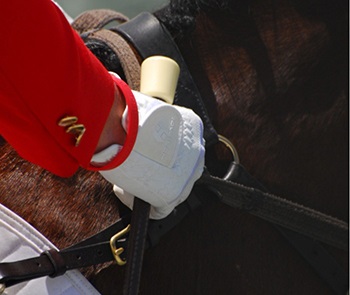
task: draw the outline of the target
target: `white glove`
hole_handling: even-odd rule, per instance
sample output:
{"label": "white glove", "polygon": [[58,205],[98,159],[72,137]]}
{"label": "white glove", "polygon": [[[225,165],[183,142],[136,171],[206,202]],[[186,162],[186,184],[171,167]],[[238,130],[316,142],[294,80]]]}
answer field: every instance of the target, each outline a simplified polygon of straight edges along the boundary
{"label": "white glove", "polygon": [[[190,193],[194,183],[202,175],[204,164],[204,152],[203,125],[201,119],[191,110],[181,107],[167,104],[138,92],[133,91],[138,106],[139,118],[139,129],[135,145],[129,157],[118,167],[107,171],[100,171],[103,177],[113,184],[115,193],[125,205],[132,208],[135,195],[152,205],[150,217],[154,219],[160,219],[166,217],[175,207],[186,199]],[[95,155],[91,161],[96,162],[104,162],[106,158],[110,158],[110,154],[116,154],[122,146],[114,145]],[[123,125],[126,130],[127,118],[127,107],[123,116]]]}

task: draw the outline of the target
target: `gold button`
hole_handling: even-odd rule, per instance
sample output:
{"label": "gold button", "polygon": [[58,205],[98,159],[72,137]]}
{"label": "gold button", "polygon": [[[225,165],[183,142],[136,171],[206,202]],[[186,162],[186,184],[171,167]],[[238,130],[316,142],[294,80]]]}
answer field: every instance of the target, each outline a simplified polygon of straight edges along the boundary
{"label": "gold button", "polygon": [[86,130],[85,126],[82,124],[75,124],[78,122],[78,118],[75,116],[66,116],[58,122],[58,125],[61,127],[65,127],[66,129],[66,133],[69,133],[75,135],[75,146],[77,147],[79,144]]}

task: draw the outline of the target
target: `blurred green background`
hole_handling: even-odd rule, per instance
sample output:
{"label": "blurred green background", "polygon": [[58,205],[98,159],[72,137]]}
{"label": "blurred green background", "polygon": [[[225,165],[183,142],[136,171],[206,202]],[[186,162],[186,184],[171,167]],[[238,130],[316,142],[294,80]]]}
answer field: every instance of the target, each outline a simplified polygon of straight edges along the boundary
{"label": "blurred green background", "polygon": [[[107,8],[119,11],[120,12],[131,18],[143,11],[148,11],[152,12],[160,8],[169,2],[166,0],[56,0],[68,14],[74,18],[82,12],[88,10],[92,9]],[[8,0],[13,1],[15,0]]]}

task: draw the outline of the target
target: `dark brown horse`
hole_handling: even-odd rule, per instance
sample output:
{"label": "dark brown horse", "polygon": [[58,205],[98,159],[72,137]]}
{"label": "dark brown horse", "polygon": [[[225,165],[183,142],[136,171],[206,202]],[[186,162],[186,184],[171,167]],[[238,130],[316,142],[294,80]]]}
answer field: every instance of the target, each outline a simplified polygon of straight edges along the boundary
{"label": "dark brown horse", "polygon": [[[348,1],[290,1],[286,0],[228,1],[186,1],[176,0],[156,14],[172,32],[203,94],[211,118],[218,132],[234,142],[239,153],[242,165],[273,193],[344,220],[348,219]],[[145,253],[140,294],[333,294],[313,270],[270,224],[239,210],[217,203],[197,210],[172,231],[155,247]],[[80,171],[70,179],[61,179],[19,158],[9,145],[1,141],[0,201],[31,223],[61,249],[100,230],[118,219],[117,201],[111,191],[111,186],[95,173]],[[102,294],[120,294],[123,280],[123,268],[112,265],[103,269],[90,269],[85,273]],[[231,155],[217,147],[207,150],[207,165],[217,174],[223,173]],[[326,245],[328,249],[347,270],[348,254]]]}

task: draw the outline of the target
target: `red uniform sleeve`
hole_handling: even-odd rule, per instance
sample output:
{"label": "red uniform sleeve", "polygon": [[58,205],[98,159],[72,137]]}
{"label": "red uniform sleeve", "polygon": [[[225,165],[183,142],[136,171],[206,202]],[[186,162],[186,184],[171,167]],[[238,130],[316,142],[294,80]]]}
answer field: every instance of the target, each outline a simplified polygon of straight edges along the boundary
{"label": "red uniform sleeve", "polygon": [[[0,53],[0,133],[14,148],[22,157],[60,176],[66,177],[72,175],[79,166],[88,167],[114,99],[114,82],[102,65],[90,52],[79,37],[72,29],[59,9],[49,0],[17,0],[15,1],[1,1],[0,7],[1,17],[0,36],[1,40]],[[59,126],[58,122],[65,116],[76,116],[79,124],[83,124],[86,130],[79,145],[75,146],[74,135],[66,133],[65,128]]]}

